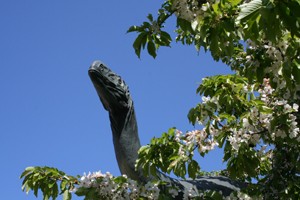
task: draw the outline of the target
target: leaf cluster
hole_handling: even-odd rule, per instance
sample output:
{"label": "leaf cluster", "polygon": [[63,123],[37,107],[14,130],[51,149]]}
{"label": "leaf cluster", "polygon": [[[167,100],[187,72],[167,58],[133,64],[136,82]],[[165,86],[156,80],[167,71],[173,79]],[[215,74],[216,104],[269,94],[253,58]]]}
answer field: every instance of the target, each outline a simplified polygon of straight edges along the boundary
{"label": "leaf cluster", "polygon": [[[75,187],[78,182],[77,178],[73,177],[74,176],[67,175],[63,172],[55,168],[44,166],[46,167],[27,167],[21,175],[20,178],[24,178],[22,185],[22,190],[27,193],[31,190],[33,191],[35,196],[38,197],[38,192],[40,189],[43,194],[43,200],[47,200],[51,198],[54,200],[59,196],[57,195],[63,195],[63,200],[70,200],[72,196],[71,192]],[[57,183],[60,182],[60,184]]]}
{"label": "leaf cluster", "polygon": [[[137,168],[141,167],[144,171],[144,174],[149,176],[150,175],[157,177],[159,174],[158,170],[159,168],[162,172],[170,174],[172,171],[177,177],[185,178],[186,174],[191,178],[196,178],[200,171],[200,168],[198,164],[193,158],[193,154],[194,146],[192,145],[186,148],[179,143],[175,141],[175,136],[176,128],[170,128],[167,133],[163,133],[160,138],[153,138],[150,144],[140,148],[136,166]],[[184,152],[184,154],[179,154],[180,151]]]}
{"label": "leaf cluster", "polygon": [[138,35],[133,44],[133,47],[137,56],[140,58],[141,49],[143,49],[147,46],[147,50],[149,54],[150,55],[154,58],[155,58],[157,54],[156,53],[159,47],[161,46],[165,46],[169,47],[172,40],[170,34],[165,31],[162,30],[163,25],[168,18],[172,15],[172,12],[169,4],[165,3],[164,3],[158,13],[158,15],[156,19],[154,19],[153,15],[151,14],[150,13],[147,17],[148,21],[139,26],[132,26],[128,29],[127,33],[132,32],[138,32]]}

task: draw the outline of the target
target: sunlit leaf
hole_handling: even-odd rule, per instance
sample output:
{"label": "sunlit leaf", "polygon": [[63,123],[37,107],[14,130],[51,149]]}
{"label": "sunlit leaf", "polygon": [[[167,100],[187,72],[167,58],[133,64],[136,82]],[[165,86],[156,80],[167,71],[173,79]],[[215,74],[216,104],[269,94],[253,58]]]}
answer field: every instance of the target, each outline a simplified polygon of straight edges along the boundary
{"label": "sunlit leaf", "polygon": [[239,14],[236,20],[237,20],[238,23],[241,20],[245,19],[246,17],[250,17],[251,15],[255,15],[262,7],[262,0],[253,0],[248,3],[245,3],[239,6],[240,8],[241,9]]}
{"label": "sunlit leaf", "polygon": [[231,5],[234,6],[238,5],[241,1],[242,3],[242,0],[228,0]]}
{"label": "sunlit leaf", "polygon": [[65,190],[63,194],[63,200],[71,200],[72,198],[72,194],[67,190]]}

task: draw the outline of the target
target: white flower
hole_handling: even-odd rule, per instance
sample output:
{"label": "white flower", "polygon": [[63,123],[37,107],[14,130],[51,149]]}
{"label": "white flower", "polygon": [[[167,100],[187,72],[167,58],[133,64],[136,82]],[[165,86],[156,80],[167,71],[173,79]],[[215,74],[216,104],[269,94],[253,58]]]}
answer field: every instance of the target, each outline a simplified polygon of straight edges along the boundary
{"label": "white flower", "polygon": [[178,155],[181,156],[185,156],[186,153],[185,152],[183,149],[183,147],[181,144],[178,151]]}
{"label": "white flower", "polygon": [[250,109],[250,113],[253,117],[257,117],[259,113],[257,108],[256,107],[252,107],[254,108]]}
{"label": "white flower", "polygon": [[202,96],[202,99],[203,103],[208,103],[206,102],[210,101],[210,97]]}
{"label": "white flower", "polygon": [[283,105],[287,104],[287,101],[285,100],[276,100],[275,103],[275,105]]}
{"label": "white flower", "polygon": [[176,129],[175,134],[175,140],[176,142],[180,142],[181,138],[182,132]]}
{"label": "white flower", "polygon": [[276,137],[278,137],[285,138],[286,136],[286,135],[285,131],[278,129],[277,129],[275,133]]}
{"label": "white flower", "polygon": [[299,133],[299,128],[294,128],[296,129],[291,130],[289,134],[289,137],[292,139],[296,137],[297,137],[297,136]]}
{"label": "white flower", "polygon": [[278,46],[283,53],[284,53],[288,46],[287,41],[282,41],[278,43]]}
{"label": "white flower", "polygon": [[229,136],[228,139],[233,148],[233,149],[237,151],[239,149],[239,145],[237,137],[231,136]]}
{"label": "white flower", "polygon": [[243,118],[242,120],[244,129],[245,128],[247,128],[251,125],[250,124],[247,118]]}
{"label": "white flower", "polygon": [[198,5],[198,1],[194,1],[190,2],[189,0],[174,0],[173,4],[172,5],[172,9],[176,11],[176,13],[175,13],[178,18],[180,18],[184,19],[188,21],[192,21],[195,17],[202,14],[203,12],[204,11],[200,9]]}
{"label": "white flower", "polygon": [[210,5],[208,1],[207,3],[202,5],[201,10],[206,11],[210,8]]}
{"label": "white flower", "polygon": [[287,113],[291,111],[292,111],[292,107],[288,104],[285,104],[284,107],[284,112]]}
{"label": "white flower", "polygon": [[92,177],[96,178],[103,177],[105,176],[100,172],[102,171],[96,171],[98,172],[94,172],[92,175]]}
{"label": "white flower", "polygon": [[298,112],[299,105],[295,103],[293,104],[293,108],[295,112]]}

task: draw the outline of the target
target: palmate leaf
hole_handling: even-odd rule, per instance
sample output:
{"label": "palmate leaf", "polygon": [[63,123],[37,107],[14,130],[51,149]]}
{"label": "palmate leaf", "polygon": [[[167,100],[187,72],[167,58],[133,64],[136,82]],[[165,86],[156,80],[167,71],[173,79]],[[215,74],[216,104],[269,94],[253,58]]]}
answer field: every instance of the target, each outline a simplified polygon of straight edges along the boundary
{"label": "palmate leaf", "polygon": [[262,7],[263,6],[262,4],[262,0],[254,0],[248,3],[243,4],[240,6],[238,7],[241,9],[239,14],[236,20],[238,23],[242,20],[248,17],[250,17],[256,14],[257,14]]}

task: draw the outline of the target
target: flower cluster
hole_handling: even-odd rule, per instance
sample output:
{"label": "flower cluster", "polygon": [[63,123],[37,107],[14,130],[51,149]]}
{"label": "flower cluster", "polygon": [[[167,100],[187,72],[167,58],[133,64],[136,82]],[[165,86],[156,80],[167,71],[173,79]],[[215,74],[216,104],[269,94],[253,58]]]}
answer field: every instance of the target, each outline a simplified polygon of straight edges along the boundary
{"label": "flower cluster", "polygon": [[143,185],[138,184],[137,182],[131,179],[124,175],[120,177],[116,177],[112,176],[109,172],[103,174],[99,171],[97,172],[85,174],[81,177],[79,186],[77,189],[77,191],[84,188],[88,188],[89,190],[94,189],[97,193],[98,197],[94,197],[97,198],[114,199],[116,200],[121,199],[119,200],[128,199],[138,199],[141,197],[147,197],[147,199],[158,199],[160,191],[158,184],[149,182],[147,184]]}
{"label": "flower cluster", "polygon": [[[239,126],[236,128],[231,128],[231,134],[228,138],[234,150],[238,151],[242,143],[250,143],[254,145],[254,146],[259,143],[261,138],[263,138],[267,141],[274,141],[278,138],[282,139],[288,137],[291,139],[297,139],[298,143],[300,140],[299,128],[297,126],[297,119],[294,113],[298,111],[299,106],[295,103],[292,105],[288,104],[287,100],[280,100],[273,96],[274,89],[271,86],[268,79],[265,78],[261,87],[258,91],[260,95],[260,99],[265,105],[260,108],[252,107],[249,112],[245,117],[241,119]],[[271,133],[269,134],[262,134],[263,133]]]}
{"label": "flower cluster", "polygon": [[214,0],[203,1],[203,2],[196,0],[174,0],[172,9],[177,11],[176,12],[177,17],[184,19],[188,21],[192,21],[198,16],[204,14],[205,11],[210,8],[211,4],[215,2]]}
{"label": "flower cluster", "polygon": [[[299,143],[300,141],[300,134],[298,126],[297,128],[298,123],[296,122],[297,118],[294,113],[299,111],[298,110],[298,104],[294,103],[290,105],[287,100],[274,97],[272,97],[272,92],[275,90],[271,88],[271,87],[269,83],[269,79],[264,79],[264,84],[263,82],[264,89],[258,91],[261,93],[261,100],[265,102],[265,104],[271,107],[272,111],[275,111],[271,114],[268,114],[268,116],[265,116],[263,120],[261,120],[261,123],[264,123],[268,130],[271,134],[272,139],[275,140],[275,138],[282,138],[282,139],[288,136],[291,140],[296,138]],[[275,120],[279,122],[275,125],[271,126],[271,122]]]}
{"label": "flower cluster", "polygon": [[219,98],[215,96],[211,98],[211,97],[202,96],[202,110],[201,114],[198,118],[198,123],[201,125],[206,124],[208,121],[210,117],[210,114],[217,112],[220,107],[219,102]]}
{"label": "flower cluster", "polygon": [[[256,71],[259,69],[264,69],[261,75],[264,75],[265,77],[269,77],[277,93],[285,99],[295,99],[299,98],[300,87],[299,83],[294,75],[298,73],[292,70],[294,66],[292,61],[296,57],[291,57],[290,53],[287,51],[291,51],[291,47],[289,50],[289,41],[286,39],[275,44],[270,41],[265,42],[259,45],[254,42],[250,40],[247,41],[248,47],[248,51],[244,54],[240,54],[245,56],[245,66],[244,70],[247,69],[251,69],[253,73],[257,73]],[[244,60],[240,56],[237,60]],[[256,55],[260,55],[259,57]],[[297,59],[299,59],[298,55]]]}
{"label": "flower cluster", "polygon": [[255,107],[254,107],[249,110],[248,118],[242,118],[239,125],[235,128],[230,128],[230,130],[231,134],[228,136],[228,140],[235,151],[238,151],[242,143],[248,144],[252,144],[252,146],[256,146],[260,141],[261,137],[261,133],[263,132],[265,126],[269,126],[269,119],[270,115],[268,114],[263,113],[259,112],[257,108]]}
{"label": "flower cluster", "polygon": [[175,140],[181,144],[182,145],[180,149],[179,147],[179,155],[183,155],[184,156],[187,152],[183,151],[191,146],[195,146],[198,147],[198,151],[204,153],[214,149],[218,144],[211,135],[209,136],[205,129],[200,130],[196,130],[190,131],[184,134],[179,130],[176,130]]}
{"label": "flower cluster", "polygon": [[[114,177],[108,172],[102,175],[101,171],[85,174],[81,177],[79,186],[76,191],[78,191],[83,188],[89,189],[86,191],[92,191],[94,188],[98,195],[93,197],[95,198],[119,200],[126,200],[145,199],[154,200],[159,199],[160,190],[158,187],[159,183],[154,184],[149,182],[144,185],[140,185],[135,181],[130,179],[125,175],[118,177]],[[214,192],[210,190],[200,191],[195,186],[183,191],[183,199],[185,200],[203,198],[208,197],[212,194],[214,194]],[[167,180],[164,180],[164,185],[167,186],[166,191],[174,199],[181,191],[180,189],[175,187],[172,183]],[[223,197],[221,191],[218,196],[225,200],[229,197]],[[241,197],[247,195],[239,192],[237,197]],[[236,197],[233,193],[230,197]],[[243,197],[238,199],[244,199]],[[250,198],[244,198],[248,200]]]}

